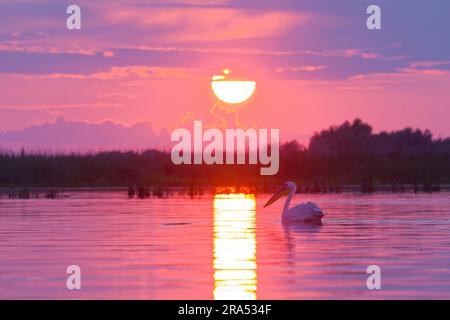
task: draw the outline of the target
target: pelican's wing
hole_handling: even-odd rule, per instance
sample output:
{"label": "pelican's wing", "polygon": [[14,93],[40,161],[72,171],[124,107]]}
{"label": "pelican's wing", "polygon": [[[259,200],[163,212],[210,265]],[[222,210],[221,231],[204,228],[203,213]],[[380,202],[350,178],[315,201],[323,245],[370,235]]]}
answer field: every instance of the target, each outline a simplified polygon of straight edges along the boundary
{"label": "pelican's wing", "polygon": [[301,203],[289,208],[287,212],[283,214],[283,218],[285,219],[292,220],[302,220],[307,219],[311,217],[315,214],[312,208],[306,203]]}
{"label": "pelican's wing", "polygon": [[312,221],[319,221],[324,215],[320,208],[315,204],[311,202],[306,203],[302,203],[290,208],[287,212],[283,213],[282,218],[283,220],[296,221],[303,221],[307,222]]}
{"label": "pelican's wing", "polygon": [[308,205],[314,213],[324,215],[323,211],[313,202],[307,202],[306,205]]}

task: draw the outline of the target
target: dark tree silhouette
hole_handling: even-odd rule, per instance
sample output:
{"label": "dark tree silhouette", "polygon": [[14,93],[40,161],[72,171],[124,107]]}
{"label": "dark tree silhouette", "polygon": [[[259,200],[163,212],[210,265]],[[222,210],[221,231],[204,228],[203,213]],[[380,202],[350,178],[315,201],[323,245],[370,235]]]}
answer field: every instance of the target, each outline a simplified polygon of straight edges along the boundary
{"label": "dark tree silhouette", "polygon": [[283,144],[280,150],[280,172],[275,176],[259,176],[259,165],[173,165],[169,153],[156,150],[149,150],[142,152],[126,152],[114,151],[91,154],[30,154],[22,150],[19,154],[9,153],[0,153],[0,187],[29,187],[34,186],[53,187],[155,185],[232,184],[257,184],[266,186],[288,180],[296,180],[305,185],[313,185],[316,190],[327,186],[337,186],[345,184],[358,184],[369,190],[375,184],[411,184],[429,186],[433,184],[450,183],[450,139],[433,139],[431,132],[407,128],[399,131],[374,133],[370,125],[357,119],[314,134],[307,149],[294,141]]}

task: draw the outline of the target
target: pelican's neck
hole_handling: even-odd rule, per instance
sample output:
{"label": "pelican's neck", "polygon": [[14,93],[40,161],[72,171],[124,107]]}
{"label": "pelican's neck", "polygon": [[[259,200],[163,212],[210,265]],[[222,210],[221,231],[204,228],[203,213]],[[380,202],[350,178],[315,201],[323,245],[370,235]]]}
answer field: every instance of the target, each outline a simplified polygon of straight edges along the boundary
{"label": "pelican's neck", "polygon": [[294,185],[289,188],[290,190],[290,191],[287,197],[285,204],[284,203],[283,214],[284,214],[288,211],[290,203],[296,192],[296,186]]}

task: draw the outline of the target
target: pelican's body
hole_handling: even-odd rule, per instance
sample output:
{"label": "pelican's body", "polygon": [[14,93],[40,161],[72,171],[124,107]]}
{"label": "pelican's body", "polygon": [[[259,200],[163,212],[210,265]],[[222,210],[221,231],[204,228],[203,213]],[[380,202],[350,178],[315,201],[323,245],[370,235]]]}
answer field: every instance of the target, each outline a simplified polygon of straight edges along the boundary
{"label": "pelican's body", "polygon": [[265,205],[265,207],[271,204],[277,200],[284,195],[287,195],[287,198],[283,208],[282,215],[282,221],[295,221],[307,223],[320,222],[324,214],[320,208],[316,204],[312,202],[302,203],[290,208],[289,207],[291,201],[294,196],[296,191],[296,187],[295,183],[291,182],[286,182],[282,187]]}

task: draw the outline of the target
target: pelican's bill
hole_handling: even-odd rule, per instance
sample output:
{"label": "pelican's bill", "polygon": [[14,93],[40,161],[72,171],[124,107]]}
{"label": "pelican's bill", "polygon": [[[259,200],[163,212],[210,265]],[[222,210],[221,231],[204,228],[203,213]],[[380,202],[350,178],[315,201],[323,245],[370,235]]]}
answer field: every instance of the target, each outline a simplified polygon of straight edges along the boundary
{"label": "pelican's bill", "polygon": [[269,206],[270,205],[276,201],[283,196],[289,194],[290,190],[287,188],[282,188],[282,189],[275,193],[268,201],[264,206],[265,207]]}

